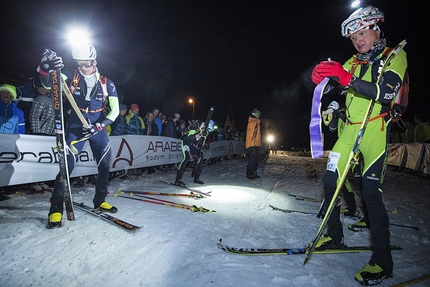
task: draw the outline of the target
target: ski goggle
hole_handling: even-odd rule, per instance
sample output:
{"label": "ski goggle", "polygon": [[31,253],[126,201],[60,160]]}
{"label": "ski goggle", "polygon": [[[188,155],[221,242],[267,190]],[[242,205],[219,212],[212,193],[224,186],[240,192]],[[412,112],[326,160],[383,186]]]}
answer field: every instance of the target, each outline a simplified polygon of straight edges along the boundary
{"label": "ski goggle", "polygon": [[85,61],[79,60],[77,61],[78,67],[80,67],[89,68],[93,66],[93,61]]}

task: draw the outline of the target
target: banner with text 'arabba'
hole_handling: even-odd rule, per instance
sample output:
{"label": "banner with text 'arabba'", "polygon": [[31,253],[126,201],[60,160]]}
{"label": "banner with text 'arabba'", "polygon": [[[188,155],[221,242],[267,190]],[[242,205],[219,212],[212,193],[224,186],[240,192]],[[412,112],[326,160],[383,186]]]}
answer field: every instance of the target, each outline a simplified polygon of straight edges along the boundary
{"label": "banner with text 'arabba'", "polygon": [[[5,186],[36,182],[53,180],[59,171],[58,158],[56,149],[55,136],[24,135],[12,134],[0,134],[0,186]],[[181,140],[167,137],[128,135],[110,137],[111,147],[111,155],[110,170],[114,171],[144,167],[178,163],[182,161],[183,157],[181,145]],[[224,156],[231,154],[240,154],[245,152],[245,143],[237,141],[218,141],[210,144],[210,149],[204,149],[204,158],[210,158]],[[80,155],[76,155],[76,165],[70,177],[97,174],[97,166],[87,141]]]}

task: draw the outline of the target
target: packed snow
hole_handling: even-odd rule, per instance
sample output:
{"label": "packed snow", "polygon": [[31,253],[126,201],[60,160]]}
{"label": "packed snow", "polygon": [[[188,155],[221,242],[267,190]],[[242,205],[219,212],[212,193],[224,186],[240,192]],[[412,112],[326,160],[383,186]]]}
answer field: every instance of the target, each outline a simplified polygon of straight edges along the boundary
{"label": "packed snow", "polygon": [[[291,194],[321,199],[323,178],[327,159],[313,159],[309,157],[278,153],[261,162],[258,172],[262,177],[254,181],[245,177],[247,158],[229,159],[206,165],[200,178],[206,183],[198,186],[192,182],[190,169],[185,173],[184,180],[191,187],[210,193],[208,197],[200,199],[183,197],[146,195],[154,198],[207,208],[217,212],[192,212],[186,209],[134,200],[116,196],[119,190],[171,193],[190,193],[185,189],[165,184],[159,181],[174,181],[176,172],[172,170],[167,172],[157,170],[155,174],[132,175],[130,179],[116,177],[110,181],[107,201],[120,209],[114,216],[143,227],[135,232],[126,231],[91,215],[75,209],[76,221],[67,221],[63,214],[63,227],[55,229],[46,229],[50,193],[32,194],[23,190],[0,202],[0,287],[29,286],[321,286],[360,286],[354,279],[354,274],[368,262],[371,253],[321,255],[315,253],[308,264],[303,266],[305,255],[246,256],[229,254],[217,247],[219,240],[232,247],[267,248],[305,247],[314,237],[322,219],[298,213],[284,213],[270,209],[269,204],[286,209],[314,212],[318,210],[320,203],[296,200]],[[391,225],[391,243],[403,246],[403,250],[393,251],[394,277],[383,281],[379,286],[392,286],[430,273],[430,213],[429,204],[430,180],[418,172],[395,172],[394,167],[388,166],[384,195]],[[344,217],[345,245],[370,245],[369,232],[353,232],[347,229],[348,224],[355,223],[354,219]],[[73,187],[73,200],[91,205],[95,186],[86,183],[85,187]],[[429,278],[412,286],[430,286]]]}

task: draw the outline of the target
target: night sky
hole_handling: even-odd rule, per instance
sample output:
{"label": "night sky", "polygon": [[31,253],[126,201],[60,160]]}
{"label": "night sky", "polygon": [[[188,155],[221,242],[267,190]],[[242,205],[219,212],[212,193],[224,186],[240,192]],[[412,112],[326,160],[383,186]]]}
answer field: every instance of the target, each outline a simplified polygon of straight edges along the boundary
{"label": "night sky", "polygon": [[[189,98],[195,99],[195,118],[204,119],[210,106],[215,105],[214,119],[219,126],[223,126],[226,116],[234,120],[239,131],[245,130],[248,117],[254,107],[261,109],[266,131],[276,132],[279,142],[286,148],[297,147],[309,147],[309,126],[312,93],[315,86],[310,79],[311,70],[319,62],[329,57],[342,63],[356,52],[349,40],[340,35],[340,25],[353,11],[350,7],[351,1],[238,1],[144,1],[17,1],[2,5],[1,27],[2,45],[0,76],[3,81],[33,76],[45,48],[50,48],[63,58],[67,67],[75,68],[66,40],[66,32],[70,26],[85,27],[91,31],[93,41],[98,53],[98,67],[101,73],[115,81],[121,101],[129,106],[133,103],[140,105],[140,116],[157,106],[169,116],[178,111],[185,120],[192,118],[192,105],[187,102]],[[430,97],[425,89],[427,79],[425,45],[424,9],[401,1],[379,1],[368,2],[385,12],[384,29],[392,47],[405,38],[409,41],[405,49],[408,54],[409,72],[411,80],[410,101],[405,117],[411,117],[418,112],[430,112]]]}

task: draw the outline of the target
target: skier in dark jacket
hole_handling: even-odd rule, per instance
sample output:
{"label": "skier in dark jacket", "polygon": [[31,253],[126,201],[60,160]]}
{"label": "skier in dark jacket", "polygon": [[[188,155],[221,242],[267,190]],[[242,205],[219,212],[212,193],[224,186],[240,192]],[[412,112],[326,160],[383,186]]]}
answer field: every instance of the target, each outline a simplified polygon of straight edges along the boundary
{"label": "skier in dark jacket", "polygon": [[[95,193],[93,200],[94,208],[98,208],[112,213],[117,212],[117,208],[106,202],[107,191],[111,150],[109,139],[105,127],[114,122],[119,113],[119,105],[116,88],[113,82],[99,73],[96,58],[97,54],[93,44],[72,46],[72,57],[76,61],[78,68],[74,70],[63,69],[62,72],[67,78],[68,87],[82,115],[90,126],[89,128],[83,128],[83,124],[74,108],[68,119],[66,133],[66,141],[69,146],[72,141],[87,137],[92,151],[97,164],[98,170]],[[64,191],[59,172],[55,180],[54,189],[51,199],[51,207],[49,213],[48,228],[61,227],[63,213]],[[64,66],[61,58],[53,51],[46,49],[37,70],[40,74],[41,83],[46,87],[51,87],[50,71]],[[73,171],[76,159],[74,154],[69,153],[67,157],[68,171],[70,175]],[[74,145],[78,153],[84,148],[85,140]],[[104,112],[107,103],[109,103],[110,111],[106,116]]]}
{"label": "skier in dark jacket", "polygon": [[[174,184],[181,186],[186,186],[186,184],[182,179],[183,175],[188,164],[192,158],[196,158],[198,155],[200,145],[204,144],[207,137],[214,127],[214,123],[211,119],[206,132],[205,124],[198,120],[196,120],[190,125],[189,129],[182,138],[182,149],[184,158],[182,162],[180,163],[175,182]],[[201,160],[196,162],[197,166],[195,168],[194,183],[203,184],[205,183],[199,179],[202,171],[202,165],[203,161]]]}

